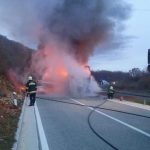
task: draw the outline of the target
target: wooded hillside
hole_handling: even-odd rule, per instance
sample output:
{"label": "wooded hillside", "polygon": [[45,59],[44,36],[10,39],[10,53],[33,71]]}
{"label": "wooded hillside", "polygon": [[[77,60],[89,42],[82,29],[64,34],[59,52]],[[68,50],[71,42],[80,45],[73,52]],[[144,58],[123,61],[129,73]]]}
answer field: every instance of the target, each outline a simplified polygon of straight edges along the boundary
{"label": "wooded hillside", "polygon": [[140,90],[144,92],[148,92],[149,94],[150,88],[150,73],[138,70],[139,71],[135,73],[135,68],[134,68],[128,72],[120,72],[104,71],[105,70],[99,71],[92,71],[92,74],[98,83],[101,84],[99,83],[103,80],[105,80],[111,83],[111,82],[115,82],[116,83],[115,87],[120,90],[137,91],[137,90],[139,91]]}
{"label": "wooded hillside", "polygon": [[32,49],[30,49],[19,43],[8,39],[5,37],[1,35],[0,36],[0,74],[6,73],[8,71],[6,70],[12,69],[16,69],[20,72],[24,70],[24,68],[30,64],[31,55],[32,53]]}

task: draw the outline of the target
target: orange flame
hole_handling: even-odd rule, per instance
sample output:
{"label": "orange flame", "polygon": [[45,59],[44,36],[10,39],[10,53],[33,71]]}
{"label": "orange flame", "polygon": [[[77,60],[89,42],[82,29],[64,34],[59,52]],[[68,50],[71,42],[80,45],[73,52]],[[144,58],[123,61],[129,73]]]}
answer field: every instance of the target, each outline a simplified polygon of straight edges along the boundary
{"label": "orange flame", "polygon": [[[43,48],[45,49],[38,50],[34,55],[32,60],[33,60],[32,68],[34,68],[39,77],[42,77],[39,80],[46,82],[48,84],[49,82],[49,85],[45,85],[42,90],[41,88],[40,91],[44,91],[44,89],[46,93],[63,93],[67,91],[67,88],[69,92],[69,86],[71,78],[74,78],[80,71],[79,75],[81,72],[87,76],[90,75],[90,71],[88,67],[87,69],[85,66],[85,64],[80,64],[75,61],[73,57],[65,53],[61,53],[60,55],[60,51],[58,51],[56,44],[54,47],[50,46],[47,46]],[[78,72],[77,73],[74,74],[74,72]]]}
{"label": "orange flame", "polygon": [[22,83],[17,80],[17,75],[14,71],[10,70],[9,69],[8,76],[9,79],[13,85],[14,90],[13,88],[13,90],[20,93],[21,92],[25,91],[25,87]]}

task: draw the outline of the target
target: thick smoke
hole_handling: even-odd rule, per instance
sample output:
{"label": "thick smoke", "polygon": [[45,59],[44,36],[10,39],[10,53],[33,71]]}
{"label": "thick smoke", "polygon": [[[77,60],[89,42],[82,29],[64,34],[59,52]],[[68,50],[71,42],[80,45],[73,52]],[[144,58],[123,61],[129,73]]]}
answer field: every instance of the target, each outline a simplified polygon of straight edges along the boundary
{"label": "thick smoke", "polygon": [[120,33],[123,28],[123,21],[129,17],[130,7],[121,0],[84,0],[65,0],[61,3],[56,5],[51,13],[46,16],[43,21],[44,23],[44,28],[51,34],[56,36],[62,42],[69,44],[71,47],[70,51],[74,54],[77,60],[82,63],[87,63],[89,57],[92,53],[94,49],[97,45],[103,44],[110,45],[107,47],[119,47],[122,42],[124,42],[121,34]]}
{"label": "thick smoke", "polygon": [[84,95],[88,93],[92,93],[97,91],[98,87],[90,75],[90,72],[87,66],[89,58],[96,48],[99,53],[105,51],[101,49],[109,50],[120,47],[124,42],[125,37],[121,34],[124,29],[124,22],[129,16],[131,7],[122,0],[52,0],[26,0],[22,1],[18,0],[9,1],[2,0],[3,7],[0,6],[0,14],[5,14],[0,16],[4,26],[5,25],[9,28],[15,37],[30,44],[37,43],[38,47],[38,51],[34,54],[30,72],[31,71],[35,74],[38,79],[49,83],[51,84],[47,87],[48,91],[59,93],[63,92],[69,93],[72,95]]}
{"label": "thick smoke", "polygon": [[[44,35],[44,39],[47,40],[46,37],[49,36],[49,38],[55,38],[50,36],[55,34],[60,41],[64,42],[68,42],[72,48],[73,53],[75,54],[77,59],[82,62],[87,62],[88,58],[94,49],[94,47],[98,45],[108,45],[109,49],[113,49],[119,47],[124,42],[124,38],[121,33],[124,29],[124,21],[129,17],[130,13],[131,7],[122,0],[60,0],[21,0],[1,0],[0,5],[0,12],[1,30],[8,30],[13,37],[22,41],[31,45],[36,42],[37,45],[41,37],[43,40],[43,33]],[[105,46],[106,50],[107,46]]]}

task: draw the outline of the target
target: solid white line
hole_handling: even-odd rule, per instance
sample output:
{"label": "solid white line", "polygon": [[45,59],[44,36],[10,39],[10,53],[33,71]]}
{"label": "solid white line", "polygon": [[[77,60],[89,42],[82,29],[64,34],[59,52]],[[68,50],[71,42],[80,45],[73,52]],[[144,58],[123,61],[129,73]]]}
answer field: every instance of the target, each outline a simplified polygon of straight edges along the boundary
{"label": "solid white line", "polygon": [[71,98],[71,100],[72,100],[81,105],[85,106],[86,105],[76,100]]}
{"label": "solid white line", "polygon": [[36,102],[35,104],[35,113],[36,115],[37,125],[39,136],[41,147],[42,150],[49,150],[49,149],[46,137],[44,131],[42,123],[38,109]]}
{"label": "solid white line", "polygon": [[96,112],[109,118],[113,120],[118,122],[119,123],[124,125],[140,133],[148,137],[150,137],[150,134],[145,132],[142,130],[135,127],[120,120],[110,116],[100,111],[96,110],[95,109]]}
{"label": "solid white line", "polygon": [[[93,109],[95,108],[89,107],[88,108],[92,110],[93,110],[98,113],[111,119],[119,123],[132,129],[150,138],[150,134],[145,132],[144,131],[133,126],[122,121],[118,119],[108,115],[100,111]],[[78,103],[80,102],[78,101],[77,101]],[[85,105],[85,104],[84,103],[84,105]]]}

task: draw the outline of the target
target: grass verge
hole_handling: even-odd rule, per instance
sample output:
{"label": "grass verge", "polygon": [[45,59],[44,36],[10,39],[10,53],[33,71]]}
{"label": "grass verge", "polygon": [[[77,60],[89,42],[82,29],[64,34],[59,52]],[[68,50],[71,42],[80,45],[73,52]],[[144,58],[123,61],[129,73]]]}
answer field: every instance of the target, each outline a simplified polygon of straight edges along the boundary
{"label": "grass verge", "polygon": [[[144,104],[144,98],[137,97],[127,96],[123,96],[123,100],[124,99],[127,101],[133,102],[141,104]],[[150,105],[150,100],[146,100],[146,105]]]}
{"label": "grass verge", "polygon": [[[15,142],[15,135],[17,128],[17,126],[21,110],[20,107],[15,108],[7,102],[3,100],[0,100],[0,150],[11,150],[12,147],[14,142]],[[21,100],[20,103],[21,105]]]}

